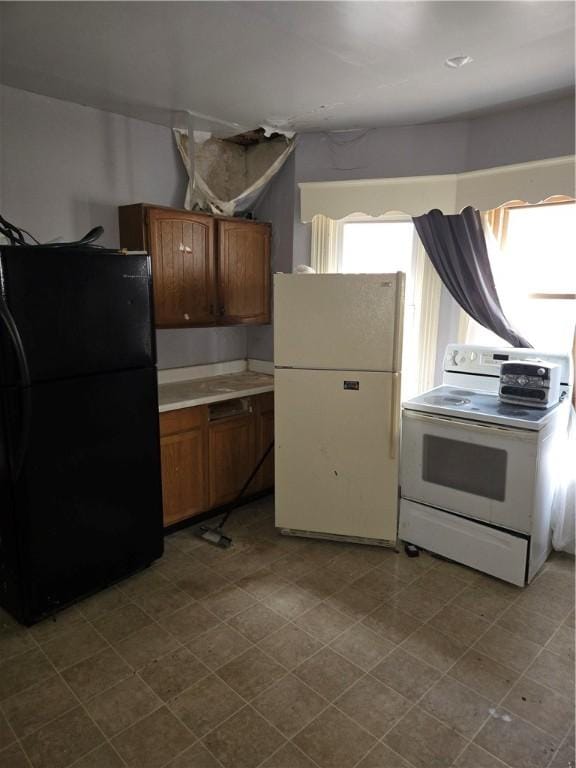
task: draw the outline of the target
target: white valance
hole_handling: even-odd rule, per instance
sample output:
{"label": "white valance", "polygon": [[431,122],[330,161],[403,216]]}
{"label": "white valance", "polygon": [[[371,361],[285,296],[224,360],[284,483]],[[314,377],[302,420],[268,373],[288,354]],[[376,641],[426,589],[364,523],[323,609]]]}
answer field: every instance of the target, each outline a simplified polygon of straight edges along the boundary
{"label": "white valance", "polygon": [[310,222],[315,215],[320,214],[337,220],[355,213],[378,216],[391,211],[400,211],[415,217],[437,208],[448,214],[460,212],[466,205],[482,210],[489,210],[514,200],[536,203],[556,195],[575,196],[575,157],[571,155],[539,161],[505,166],[457,174],[379,179],[299,183],[302,222]]}

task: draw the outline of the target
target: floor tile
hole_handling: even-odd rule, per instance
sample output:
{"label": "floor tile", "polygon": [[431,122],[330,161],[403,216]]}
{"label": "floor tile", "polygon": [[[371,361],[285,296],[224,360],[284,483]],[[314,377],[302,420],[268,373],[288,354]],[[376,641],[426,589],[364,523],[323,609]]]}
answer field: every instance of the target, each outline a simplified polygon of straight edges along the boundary
{"label": "floor tile", "polygon": [[267,568],[262,569],[239,580],[236,584],[257,599],[263,599],[272,594],[280,588],[287,586],[287,581],[282,576]]}
{"label": "floor tile", "polygon": [[439,596],[428,590],[414,584],[410,584],[395,594],[388,602],[391,605],[400,609],[416,618],[420,621],[426,621],[433,617],[447,602],[446,598]]}
{"label": "floor tile", "polygon": [[448,604],[429,620],[429,625],[452,637],[464,646],[469,646],[478,640],[481,635],[490,627],[490,623],[479,616],[475,614],[451,604]]}
{"label": "floor tile", "polygon": [[244,700],[214,674],[210,674],[176,697],[170,704],[171,711],[194,733],[197,738],[201,738],[245,705]]}
{"label": "floor tile", "polygon": [[144,593],[133,598],[134,603],[144,610],[148,615],[155,619],[176,611],[193,602],[194,598],[189,594],[183,590],[179,589],[176,585],[172,584],[168,586],[149,593]]}
{"label": "floor tile", "polygon": [[183,577],[176,579],[177,586],[197,600],[199,600],[224,587],[228,582],[214,570],[203,567],[198,567],[197,569]]}
{"label": "floor tile", "polygon": [[564,593],[546,589],[539,589],[536,584],[529,586],[525,591],[518,599],[516,605],[520,608],[536,612],[548,617],[554,621],[563,621],[573,608],[574,604],[572,596]]}
{"label": "floor tile", "polygon": [[472,743],[468,745],[462,754],[458,758],[454,764],[455,768],[509,768],[497,758],[476,745]]}
{"label": "floor tile", "polygon": [[294,674],[327,700],[332,701],[354,682],[364,675],[359,668],[328,648],[324,648],[294,670]]}
{"label": "floor tile", "polygon": [[25,738],[22,743],[25,750],[34,768],[64,768],[103,742],[105,739],[80,706],[76,709],[61,716]]}
{"label": "floor tile", "polygon": [[348,582],[325,569],[315,569],[298,580],[296,584],[311,594],[323,600],[348,585]]}
{"label": "floor tile", "polygon": [[147,568],[120,582],[117,586],[124,593],[132,600],[142,594],[148,594],[156,590],[167,586],[169,582],[161,573],[152,568]]}
{"label": "floor tile", "polygon": [[312,635],[322,643],[328,643],[333,640],[345,630],[353,623],[353,619],[339,611],[335,608],[324,603],[321,603],[298,617],[294,622],[298,626]]}
{"label": "floor tile", "polygon": [[254,699],[251,704],[256,710],[288,738],[294,735],[318,715],[327,705],[326,701],[300,680],[292,675],[288,675],[280,680]]}
{"label": "floor tile", "polygon": [[187,644],[189,648],[199,660],[212,670],[216,669],[240,655],[250,648],[251,644],[246,638],[230,627],[224,624],[219,624]]}
{"label": "floor tile", "polygon": [[385,736],[384,742],[390,747],[411,762],[417,768],[431,768],[431,766],[450,766],[457,756],[466,745],[466,741],[453,730],[441,724],[416,706]]}
{"label": "floor tile", "polygon": [[269,635],[259,643],[259,647],[287,669],[293,669],[318,651],[322,647],[320,642],[298,627],[290,623]]}
{"label": "floor tile", "polygon": [[208,611],[201,605],[197,603],[193,603],[184,607],[177,611],[162,617],[160,620],[161,625],[170,632],[182,642],[189,642],[200,635],[218,625],[220,621],[215,615]]}
{"label": "floor tile", "polygon": [[79,761],[74,763],[73,768],[124,768],[124,764],[118,755],[109,744],[105,744],[84,755]]}
{"label": "floor tile", "polygon": [[474,648],[486,655],[507,666],[520,672],[524,671],[536,657],[540,650],[540,646],[511,633],[500,627],[494,626],[485,633],[475,644]]}
{"label": "floor tile", "polygon": [[431,573],[435,574],[439,573],[445,576],[453,577],[470,585],[478,583],[482,577],[481,573],[471,568],[456,562],[439,558],[433,558],[433,563]]}
{"label": "floor tile", "polygon": [[393,650],[396,646],[381,636],[361,624],[355,624],[338,637],[331,643],[331,647],[350,661],[366,671],[371,669]]}
{"label": "floor tile", "polygon": [[52,616],[47,618],[30,628],[30,632],[39,643],[43,643],[53,639],[65,632],[69,631],[72,627],[79,623],[85,622],[84,618],[81,614],[77,606],[73,606],[57,613]]}
{"label": "floor tile", "polygon": [[576,751],[574,745],[566,742],[559,747],[559,748],[550,764],[549,768],[573,768],[576,764]]}
{"label": "floor tile", "polygon": [[110,738],[160,707],[161,702],[145,683],[137,677],[131,677],[95,697],[85,704],[86,710],[108,738]]}
{"label": "floor tile", "polygon": [[358,765],[357,768],[414,768],[407,761],[383,743],[379,743],[374,747]]}
{"label": "floor tile", "polygon": [[565,625],[561,625],[547,644],[547,650],[569,659],[574,660],[575,656],[575,649],[576,645],[575,638],[575,631],[574,627],[570,627]]}
{"label": "floor tile", "polygon": [[288,742],[271,756],[262,764],[261,768],[317,768],[317,766],[299,749],[292,743]]}
{"label": "floor tile", "polygon": [[186,750],[167,765],[166,768],[221,768],[221,764],[213,757],[203,745],[197,743]]}
{"label": "floor tile", "polygon": [[72,665],[109,646],[90,624],[79,624],[55,639],[43,644],[43,650],[56,668],[60,670]]}
{"label": "floor tile", "polygon": [[550,690],[523,676],[517,683],[502,703],[503,707],[527,721],[558,738],[563,738],[574,723],[574,705],[570,700]]}
{"label": "floor tile", "polygon": [[352,587],[357,590],[370,594],[380,602],[389,600],[406,586],[404,583],[391,572],[379,569],[375,569],[352,582]]}
{"label": "floor tile", "polygon": [[270,564],[269,569],[274,573],[287,580],[295,582],[300,578],[311,571],[315,567],[313,563],[297,556],[291,555],[282,558]]}
{"label": "floor tile", "polygon": [[386,557],[383,557],[381,562],[378,566],[379,569],[384,570],[393,575],[404,584],[410,583],[418,578],[433,567],[436,561],[421,552],[419,557],[413,558],[407,557],[404,553],[388,552]]}
{"label": "floor tile", "polygon": [[286,670],[258,648],[254,647],[217,670],[217,674],[228,685],[240,695],[249,701],[286,674]]}
{"label": "floor tile", "polygon": [[263,599],[263,603],[276,612],[288,620],[294,619],[320,602],[321,598],[294,584],[290,584],[285,587],[281,587],[272,594]]}
{"label": "floor tile", "polygon": [[513,604],[498,618],[496,625],[501,627],[524,639],[544,646],[552,636],[559,625],[559,621],[554,621],[539,613],[522,609],[517,604]]}
{"label": "floor tile", "polygon": [[232,584],[226,584],[224,587],[202,599],[201,605],[216,615],[221,621],[225,621],[254,605],[256,601],[254,597],[247,592]]}
{"label": "floor tile", "polygon": [[0,710],[0,751],[4,749],[15,741],[15,735],[4,714]]}
{"label": "floor tile", "polygon": [[177,648],[177,649],[151,662],[139,671],[140,676],[163,701],[169,701],[208,674],[209,670],[186,648]]}
{"label": "floor tile", "polygon": [[285,625],[286,620],[277,613],[261,603],[257,603],[229,619],[227,623],[250,641],[255,643],[263,639],[270,634]]}
{"label": "floor tile", "polygon": [[469,586],[468,582],[462,580],[453,574],[447,574],[437,569],[431,569],[410,585],[416,588],[421,588],[433,593],[438,599],[449,601],[465,590]]}
{"label": "floor tile", "polygon": [[318,765],[322,768],[348,768],[355,765],[375,744],[375,740],[371,735],[334,707],[329,707],[293,739],[294,743]]}
{"label": "floor tile", "polygon": [[0,663],[0,701],[7,698],[52,675],[54,671],[52,666],[41,650],[31,649],[8,659]]}
{"label": "floor tile", "polygon": [[66,669],[62,675],[81,701],[85,701],[120,682],[134,673],[126,662],[112,649],[108,649]]}
{"label": "floor tile", "polygon": [[150,624],[151,620],[139,607],[133,604],[129,604],[105,616],[97,619],[93,621],[94,626],[103,637],[112,643],[119,641],[136,631]]}
{"label": "floor tile", "polygon": [[115,644],[115,649],[133,669],[139,669],[169,652],[179,647],[179,641],[164,629],[156,624],[150,624]]}
{"label": "floor tile", "polygon": [[30,764],[24,752],[18,744],[14,743],[14,744],[0,751],[0,768],[30,768]]}
{"label": "floor tile", "polygon": [[217,729],[204,738],[203,743],[225,768],[256,768],[282,745],[284,740],[280,733],[268,723],[250,707],[246,706],[226,721],[226,728]]}
{"label": "floor tile", "polygon": [[194,742],[194,736],[177,719],[166,707],[162,708],[149,715],[115,737],[112,741],[113,745],[130,768],[160,768]]}
{"label": "floor tile", "polygon": [[126,605],[129,601],[128,597],[119,589],[115,586],[102,591],[78,603],[78,609],[84,618],[93,621]]}
{"label": "floor tile", "polygon": [[363,576],[374,569],[374,565],[368,561],[365,557],[358,557],[356,552],[348,553],[343,553],[327,564],[326,570],[335,576],[347,582],[352,582]]}
{"label": "floor tile", "polygon": [[526,676],[541,684],[551,688],[574,701],[575,689],[575,672],[574,661],[558,655],[544,649],[528,669],[525,673]]}
{"label": "floor tile", "polygon": [[400,648],[391,653],[381,662],[371,670],[371,674],[381,681],[412,701],[418,700],[440,677],[440,672],[426,663],[407,653]]}
{"label": "floor tile", "polygon": [[434,667],[445,673],[465,652],[465,647],[458,642],[454,638],[444,634],[429,625],[425,625],[417,630],[402,643],[402,648]]}
{"label": "floor tile", "polygon": [[335,593],[326,599],[325,603],[336,608],[341,612],[356,620],[363,618],[373,611],[382,604],[382,600],[374,595],[352,586],[349,586],[340,591]]}
{"label": "floor tile", "polygon": [[422,626],[422,622],[413,616],[398,608],[385,604],[362,620],[362,624],[366,626],[391,642],[397,644],[404,640],[417,629]]}
{"label": "floor tile", "polygon": [[[548,734],[500,708],[498,710],[499,717],[491,717],[474,740],[474,742],[513,768],[545,768],[550,761],[559,742]],[[508,718],[504,720],[502,716],[507,714]]]}
{"label": "floor tile", "polygon": [[453,604],[457,607],[465,609],[491,622],[496,620],[506,609],[510,607],[512,600],[508,594],[500,594],[487,590],[483,587],[471,587],[463,592],[455,598]]}
{"label": "floor tile", "polygon": [[473,689],[489,700],[498,701],[507,694],[519,676],[519,673],[472,649],[465,654],[450,670],[448,674],[453,678]]}
{"label": "floor tile", "polygon": [[48,722],[77,707],[77,700],[60,676],[53,676],[6,700],[3,704],[3,710],[11,726],[19,738],[23,738]]}
{"label": "floor tile", "polygon": [[489,710],[494,707],[494,703],[449,677],[444,677],[430,689],[419,703],[419,706],[429,714],[435,717],[467,739],[472,738],[489,715]]}
{"label": "floor tile", "polygon": [[413,705],[410,701],[369,674],[362,678],[335,700],[334,705],[377,738],[381,738],[408,710]]}

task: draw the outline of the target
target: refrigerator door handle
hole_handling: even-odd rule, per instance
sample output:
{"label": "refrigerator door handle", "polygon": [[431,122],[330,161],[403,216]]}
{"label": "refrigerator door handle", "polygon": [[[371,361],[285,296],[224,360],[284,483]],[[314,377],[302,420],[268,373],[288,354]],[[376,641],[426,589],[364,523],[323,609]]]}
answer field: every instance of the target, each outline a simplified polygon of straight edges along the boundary
{"label": "refrigerator door handle", "polygon": [[15,351],[21,382],[20,390],[21,406],[21,425],[18,442],[13,458],[13,470],[15,479],[19,476],[22,469],[29,436],[31,420],[31,392],[30,388],[31,382],[27,358],[21,337],[15,321],[5,301],[0,296],[0,318],[6,327]]}
{"label": "refrigerator door handle", "polygon": [[399,428],[400,416],[399,412],[400,398],[399,388],[401,379],[400,374],[396,373],[392,375],[392,390],[391,395],[390,418],[391,422],[389,436],[390,434],[389,457],[394,460],[397,458],[397,451],[399,432]]}

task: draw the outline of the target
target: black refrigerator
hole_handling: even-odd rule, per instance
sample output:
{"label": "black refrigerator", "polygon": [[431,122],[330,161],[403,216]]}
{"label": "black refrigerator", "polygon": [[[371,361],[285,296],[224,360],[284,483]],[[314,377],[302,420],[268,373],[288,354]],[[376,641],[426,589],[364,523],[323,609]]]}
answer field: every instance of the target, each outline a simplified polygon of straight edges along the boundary
{"label": "black refrigerator", "polygon": [[1,246],[0,251],[0,605],[27,625],[147,565],[162,554],[163,542],[158,413],[150,265],[149,256],[93,248]]}

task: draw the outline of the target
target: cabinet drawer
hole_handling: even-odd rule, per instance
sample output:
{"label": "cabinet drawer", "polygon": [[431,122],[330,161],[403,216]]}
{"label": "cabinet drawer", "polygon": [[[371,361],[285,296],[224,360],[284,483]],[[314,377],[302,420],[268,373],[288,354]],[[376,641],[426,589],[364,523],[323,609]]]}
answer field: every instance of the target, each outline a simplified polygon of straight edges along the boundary
{"label": "cabinet drawer", "polygon": [[163,436],[186,431],[203,425],[207,423],[207,406],[195,406],[189,408],[179,409],[160,413],[160,435]]}
{"label": "cabinet drawer", "polygon": [[527,538],[407,500],[402,499],[400,507],[399,528],[399,538],[403,540],[450,559],[519,586],[524,586],[529,542]]}

